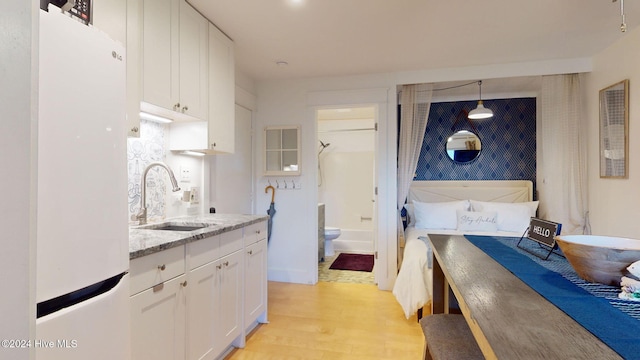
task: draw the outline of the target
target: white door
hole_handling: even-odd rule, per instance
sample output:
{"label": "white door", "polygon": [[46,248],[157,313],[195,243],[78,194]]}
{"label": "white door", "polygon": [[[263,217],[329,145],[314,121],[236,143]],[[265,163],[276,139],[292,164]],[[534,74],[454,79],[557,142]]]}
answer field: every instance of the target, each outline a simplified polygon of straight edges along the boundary
{"label": "white door", "polygon": [[243,275],[243,263],[242,259],[244,255],[243,251],[237,251],[220,259],[215,263],[218,268],[218,276],[219,312],[219,316],[216,329],[214,349],[215,354],[221,353],[228,345],[243,346],[240,342],[245,340],[239,338],[242,332],[242,319],[241,304],[243,289],[242,283]]}
{"label": "white door", "polygon": [[144,291],[131,297],[131,360],[143,359],[174,360],[185,359],[186,301],[185,281],[187,276],[183,275],[163,283],[161,287],[158,286]]}
{"label": "white door", "polygon": [[211,262],[189,271],[188,280],[187,320],[187,359],[201,359],[212,358],[216,355],[214,352],[214,340],[215,336],[214,325],[215,312],[218,311],[215,295],[216,279],[216,262]]}
{"label": "white door", "polygon": [[221,213],[251,214],[253,207],[252,181],[253,177],[252,124],[252,112],[246,108],[236,105],[235,110],[235,153],[220,155],[212,157],[211,164],[212,177],[214,180],[211,186],[211,204]]}

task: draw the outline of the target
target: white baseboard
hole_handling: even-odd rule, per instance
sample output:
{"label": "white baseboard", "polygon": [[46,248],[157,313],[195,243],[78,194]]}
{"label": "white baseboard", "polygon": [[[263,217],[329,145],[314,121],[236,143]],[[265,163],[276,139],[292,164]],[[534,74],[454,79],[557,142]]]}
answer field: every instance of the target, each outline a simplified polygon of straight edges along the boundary
{"label": "white baseboard", "polygon": [[353,253],[366,254],[374,254],[373,244],[369,241],[347,240],[334,239],[333,242],[335,252]]}

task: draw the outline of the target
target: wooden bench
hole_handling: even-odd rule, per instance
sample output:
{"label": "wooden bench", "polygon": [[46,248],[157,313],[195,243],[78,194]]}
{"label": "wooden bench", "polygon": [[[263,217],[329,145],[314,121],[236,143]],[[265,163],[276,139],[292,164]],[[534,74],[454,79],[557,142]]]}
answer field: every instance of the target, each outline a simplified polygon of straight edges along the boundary
{"label": "wooden bench", "polygon": [[485,359],[472,334],[463,315],[455,314],[436,314],[426,316],[419,321],[422,328],[425,338],[424,360],[459,359],[469,360],[472,359]]}

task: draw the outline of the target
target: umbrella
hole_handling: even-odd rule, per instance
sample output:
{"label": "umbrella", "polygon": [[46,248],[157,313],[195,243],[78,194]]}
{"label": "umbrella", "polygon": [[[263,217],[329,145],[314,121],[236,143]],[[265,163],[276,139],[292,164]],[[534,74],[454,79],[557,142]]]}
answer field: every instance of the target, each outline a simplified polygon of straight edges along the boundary
{"label": "umbrella", "polygon": [[267,211],[268,216],[269,214],[268,227],[268,241],[269,243],[272,231],[272,225],[273,217],[276,213],[274,201],[275,192],[275,188],[273,186],[269,185],[265,188],[265,192],[266,194],[270,188],[272,190],[271,201],[269,209]]}

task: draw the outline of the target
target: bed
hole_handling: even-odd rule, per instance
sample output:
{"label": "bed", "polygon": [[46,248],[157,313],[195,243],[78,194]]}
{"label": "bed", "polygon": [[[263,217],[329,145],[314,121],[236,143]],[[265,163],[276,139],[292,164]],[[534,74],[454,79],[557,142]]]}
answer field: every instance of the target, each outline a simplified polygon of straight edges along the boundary
{"label": "bed", "polygon": [[409,318],[430,301],[432,294],[431,254],[428,238],[429,234],[481,235],[519,237],[523,235],[527,228],[531,217],[535,217],[538,205],[538,201],[533,201],[533,186],[531,181],[521,180],[502,180],[490,181],[479,180],[475,181],[414,181],[411,186],[405,208],[407,212],[407,226],[404,230],[404,246],[401,266],[392,292],[403,309],[405,316]]}

